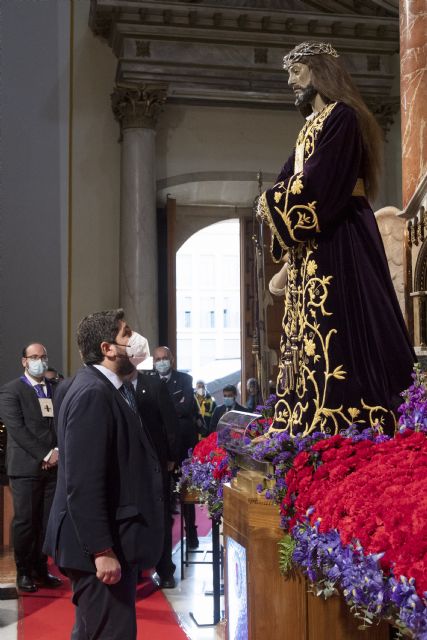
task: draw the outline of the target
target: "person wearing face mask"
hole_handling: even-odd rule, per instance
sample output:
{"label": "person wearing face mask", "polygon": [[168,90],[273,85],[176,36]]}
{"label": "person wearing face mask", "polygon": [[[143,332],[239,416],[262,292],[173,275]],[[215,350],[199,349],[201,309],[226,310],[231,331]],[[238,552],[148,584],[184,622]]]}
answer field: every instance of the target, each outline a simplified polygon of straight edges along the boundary
{"label": "person wearing face mask", "polygon": [[207,433],[208,435],[210,432],[210,424],[213,413],[217,405],[216,404],[215,400],[211,395],[207,389],[204,381],[202,380],[196,381],[195,396],[198,403],[201,415],[204,421]]}
{"label": "person wearing face mask", "polygon": [[222,405],[217,406],[213,414],[210,425],[210,432],[216,431],[218,423],[222,416],[227,412],[231,410],[247,412],[247,409],[241,405],[237,403],[236,399],[237,397],[237,388],[233,385],[226,385],[223,389],[223,395],[224,401]]}
{"label": "person wearing face mask", "polygon": [[164,528],[163,485],[159,461],[146,428],[139,415],[134,393],[127,379],[136,370],[130,359],[129,339],[132,331],[125,319],[123,308],[92,313],[80,321],[77,331],[77,342],[84,365],[72,379],[62,382],[57,389],[63,396],[57,418],[58,440],[61,454],[56,491],[50,515],[44,547],[72,582],[75,623],[71,638],[77,640],[135,640],[137,633],[135,602],[138,567],[149,568],[157,562],[162,552]]}
{"label": "person wearing face mask", "polygon": [[165,529],[165,536],[162,554],[156,565],[157,577],[154,578],[156,583],[162,589],[175,587],[174,571],[176,567],[172,560],[172,532],[173,520],[171,512],[171,503],[169,498],[170,484],[169,473],[173,472],[178,456],[178,420],[174,405],[167,388],[153,372],[140,368],[150,355],[148,340],[133,330],[128,345],[130,360],[136,368],[135,372],[130,375],[129,379],[134,388],[138,411],[155,447],[159,460],[162,474],[163,486]]}
{"label": "person wearing face mask", "polygon": [[[196,445],[198,441],[197,421],[199,410],[194,395],[191,375],[173,369],[174,359],[173,354],[167,346],[160,346],[153,350],[154,367],[160,379],[167,389],[172,399],[178,417],[179,435],[179,444],[177,464],[181,465],[182,461],[188,457],[188,450]],[[185,504],[184,509],[184,516],[188,548],[193,549],[198,548],[199,544],[195,522],[195,508],[193,504]]]}
{"label": "person wearing face mask", "polygon": [[17,585],[19,590],[25,592],[36,592],[40,586],[52,588],[61,585],[62,581],[49,573],[47,567],[47,556],[41,551],[48,518],[56,486],[58,454],[56,433],[54,426],[52,398],[55,392],[55,386],[44,377],[48,366],[47,352],[45,346],[39,343],[31,343],[23,349],[21,362],[24,369],[22,376],[4,385],[0,390],[0,415],[7,431],[7,440],[6,467],[13,499],[14,513],[12,528],[14,554],[17,571]]}

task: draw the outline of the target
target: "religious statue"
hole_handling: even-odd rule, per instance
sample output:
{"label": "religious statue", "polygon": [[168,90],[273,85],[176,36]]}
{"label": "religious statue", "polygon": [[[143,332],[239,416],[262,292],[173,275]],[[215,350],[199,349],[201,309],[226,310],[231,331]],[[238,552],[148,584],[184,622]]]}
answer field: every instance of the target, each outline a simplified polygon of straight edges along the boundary
{"label": "religious statue", "polygon": [[374,198],[377,190],[381,163],[382,131],[365,104],[334,48],[329,43],[305,42],[295,47],[284,59],[284,67],[289,73],[289,84],[295,95],[295,104],[307,119],[298,136],[294,152],[285,164],[274,186],[259,197],[258,216],[270,226],[272,257],[279,263],[288,255],[287,280],[281,342],[274,427],[288,430],[291,434],[319,432],[336,433],[355,423],[361,430],[374,425],[388,434],[395,429],[395,411],[402,401],[399,394],[409,385],[415,357],[392,283],[378,226],[367,198]]}

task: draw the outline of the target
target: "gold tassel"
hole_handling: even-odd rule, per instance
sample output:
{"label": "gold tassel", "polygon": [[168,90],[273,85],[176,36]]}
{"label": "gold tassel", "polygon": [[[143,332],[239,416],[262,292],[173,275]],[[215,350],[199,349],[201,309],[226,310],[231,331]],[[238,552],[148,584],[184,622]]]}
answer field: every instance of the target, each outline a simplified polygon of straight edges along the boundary
{"label": "gold tassel", "polygon": [[286,386],[290,389],[294,389],[294,372],[292,356],[291,346],[288,341],[284,355],[284,366],[286,378]]}
{"label": "gold tassel", "polygon": [[291,338],[291,353],[293,369],[294,374],[296,375],[298,374],[299,364],[299,357],[298,340],[297,338],[294,334]]}

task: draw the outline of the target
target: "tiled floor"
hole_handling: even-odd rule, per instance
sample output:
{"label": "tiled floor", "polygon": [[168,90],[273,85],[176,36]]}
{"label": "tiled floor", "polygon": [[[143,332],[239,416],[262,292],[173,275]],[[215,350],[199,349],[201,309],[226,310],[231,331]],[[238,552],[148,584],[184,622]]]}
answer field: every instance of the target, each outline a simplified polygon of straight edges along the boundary
{"label": "tiled floor", "polygon": [[[206,622],[210,624],[213,620],[213,597],[204,593],[212,590],[212,565],[191,565],[185,569],[185,579],[180,581],[180,547],[178,543],[173,557],[177,568],[175,575],[178,584],[175,589],[163,590],[166,596],[177,614],[183,629],[191,640],[215,640],[218,636],[218,629],[212,626],[198,627],[194,619],[199,623]],[[198,554],[190,554],[190,559],[199,561],[203,559],[212,560],[209,551],[211,547],[211,540],[209,536],[200,539],[200,545]],[[221,599],[221,613],[224,609],[223,598]]]}
{"label": "tiled floor", "polygon": [[[218,640],[221,636],[219,629],[212,626],[198,627],[191,615],[199,622],[205,621],[209,623],[213,620],[213,597],[204,593],[212,589],[212,565],[191,565],[185,569],[185,579],[180,581],[180,546],[178,542],[174,555],[174,561],[177,567],[176,573],[177,585],[175,589],[164,590],[165,595],[176,612],[182,628],[190,640]],[[18,600],[0,600],[0,634],[1,640],[17,640]],[[6,552],[0,558],[0,587],[14,587],[15,575],[15,570],[12,553]],[[200,540],[199,554],[191,554],[190,559],[211,559],[209,551],[211,547],[211,540],[209,536]],[[221,612],[223,609],[223,599],[221,599]]]}

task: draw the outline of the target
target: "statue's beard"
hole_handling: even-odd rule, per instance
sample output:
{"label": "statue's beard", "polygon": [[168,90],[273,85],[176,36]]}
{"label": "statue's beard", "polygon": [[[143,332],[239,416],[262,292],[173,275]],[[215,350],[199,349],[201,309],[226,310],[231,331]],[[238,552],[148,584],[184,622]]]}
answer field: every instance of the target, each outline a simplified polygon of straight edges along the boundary
{"label": "statue's beard", "polygon": [[308,84],[300,93],[296,95],[295,106],[299,108],[311,105],[312,100],[315,98],[318,92],[312,84]]}

